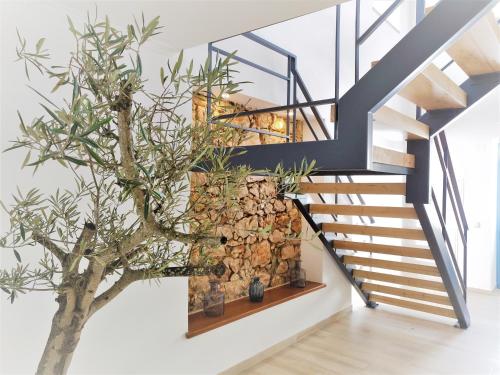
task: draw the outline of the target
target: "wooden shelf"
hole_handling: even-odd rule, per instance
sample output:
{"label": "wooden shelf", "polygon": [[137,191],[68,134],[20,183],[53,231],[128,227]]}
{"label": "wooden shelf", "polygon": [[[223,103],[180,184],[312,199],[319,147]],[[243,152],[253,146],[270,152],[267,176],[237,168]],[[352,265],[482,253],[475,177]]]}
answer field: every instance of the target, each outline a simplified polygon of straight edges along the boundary
{"label": "wooden shelf", "polygon": [[243,298],[227,303],[225,307],[224,315],[219,317],[208,317],[204,315],[203,311],[189,315],[188,322],[188,331],[185,337],[190,338],[220,327],[243,318],[296,298],[323,288],[327,285],[315,282],[307,281],[305,288],[291,288],[287,285],[282,286],[271,289],[265,291],[263,302],[258,303],[250,302],[248,298]]}

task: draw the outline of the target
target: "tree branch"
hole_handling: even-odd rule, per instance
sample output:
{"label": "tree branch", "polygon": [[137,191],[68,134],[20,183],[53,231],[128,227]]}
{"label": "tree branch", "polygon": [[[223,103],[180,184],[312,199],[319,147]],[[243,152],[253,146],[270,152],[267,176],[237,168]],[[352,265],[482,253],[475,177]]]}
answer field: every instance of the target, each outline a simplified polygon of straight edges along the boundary
{"label": "tree branch", "polygon": [[123,273],[119,280],[114,283],[110,288],[95,298],[90,307],[89,316],[93,315],[97,311],[103,307],[118,295],[129,285],[135,281],[140,280],[140,274],[127,268]]}
{"label": "tree branch", "polygon": [[45,248],[48,250],[60,261],[61,265],[65,262],[68,254],[66,253],[51,240],[46,236],[38,232],[34,231],[32,234],[32,239],[36,242],[40,244]]}
{"label": "tree branch", "polygon": [[85,251],[87,247],[91,243],[96,232],[96,228],[94,224],[89,222],[86,222],[78,239],[74,246],[72,253],[75,257],[79,257],[83,256]]}
{"label": "tree branch", "polygon": [[91,315],[103,307],[122,292],[133,282],[141,280],[147,280],[155,278],[172,277],[201,276],[211,274],[213,274],[219,277],[225,274],[226,266],[221,262],[216,265],[201,267],[186,266],[184,267],[169,267],[165,268],[157,267],[149,269],[138,269],[134,270],[130,269],[125,270],[119,280],[114,283],[110,288],[95,298],[89,310]]}

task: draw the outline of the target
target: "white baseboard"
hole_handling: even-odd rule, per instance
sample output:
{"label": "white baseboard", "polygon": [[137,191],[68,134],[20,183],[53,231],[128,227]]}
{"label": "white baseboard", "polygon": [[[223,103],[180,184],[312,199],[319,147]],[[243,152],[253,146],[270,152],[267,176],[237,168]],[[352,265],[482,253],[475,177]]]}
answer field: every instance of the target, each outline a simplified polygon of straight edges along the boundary
{"label": "white baseboard", "polygon": [[348,306],[328,318],[323,320],[308,328],[266,349],[228,369],[221,372],[220,375],[236,375],[272,356],[283,349],[296,343],[305,337],[340,319],[352,312],[352,306]]}

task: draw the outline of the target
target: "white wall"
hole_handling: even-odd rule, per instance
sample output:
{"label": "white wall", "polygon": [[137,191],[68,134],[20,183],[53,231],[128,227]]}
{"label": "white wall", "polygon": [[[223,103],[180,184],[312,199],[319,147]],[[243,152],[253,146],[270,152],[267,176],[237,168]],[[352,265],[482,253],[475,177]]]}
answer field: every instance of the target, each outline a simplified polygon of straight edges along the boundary
{"label": "white wall", "polygon": [[[137,284],[130,287],[112,303],[93,317],[86,327],[75,355],[71,373],[78,374],[182,374],[212,374],[232,366],[349,306],[351,289],[330,257],[322,250],[312,249],[309,243],[303,252],[317,259],[319,253],[306,253],[310,251],[321,251],[322,273],[315,269],[309,269],[314,278],[321,277],[328,287],[189,340],[185,339],[188,299],[186,278],[163,280],[159,285]],[[27,119],[40,113],[39,98],[25,87],[24,66],[15,63],[16,27],[33,43],[42,36],[47,38],[47,45],[60,60],[72,46],[72,41],[66,31],[66,9],[48,8],[42,3],[11,2],[7,7],[1,2],[1,78],[1,125],[0,132],[2,149],[17,135],[17,122],[16,109],[21,109]],[[33,373],[49,331],[51,317],[56,307],[53,296],[45,294],[33,294],[22,297],[11,306],[2,297],[1,306],[0,374],[24,374]],[[333,96],[333,27],[334,11],[330,10],[261,31],[262,35],[299,55],[299,68],[314,98],[319,99]],[[29,170],[18,170],[24,155],[18,151],[0,155],[1,199],[7,201],[17,185],[25,189],[35,185],[45,192],[51,192],[57,187],[69,186],[69,177],[53,165],[34,176]],[[353,81],[353,9],[350,3],[343,12],[344,27],[351,30],[342,35],[342,91],[346,91]],[[159,66],[166,61],[165,53],[154,44],[143,51],[144,70],[154,83],[157,79]],[[270,81],[266,86],[258,88],[259,97],[274,102],[281,93]],[[392,45],[397,35],[390,29],[384,30],[375,43],[376,47]],[[70,11],[75,23],[84,18],[88,3],[82,3],[81,7]],[[186,51],[188,56],[196,57],[198,61],[205,58],[206,45]],[[2,268],[14,264],[12,253],[1,250]],[[34,74],[31,84],[48,92],[51,88]],[[33,247],[25,257],[33,262],[37,256],[37,249]],[[7,217],[2,212],[1,221],[3,231],[7,223]],[[380,50],[368,46],[368,52],[374,55]],[[364,17],[374,17],[368,10]],[[272,94],[267,99],[263,93]]]}
{"label": "white wall", "polygon": [[[468,236],[468,287],[477,289],[492,290],[496,288],[496,263],[497,251],[496,247],[497,199],[498,145],[499,138],[482,135],[481,129],[490,126],[497,126],[500,130],[500,124],[491,124],[481,123],[481,112],[474,109],[477,116],[475,122],[459,123],[452,125],[447,131],[451,154],[459,184],[470,229]],[[454,245],[459,251],[459,258],[462,259],[461,241],[455,232]],[[453,218],[453,214],[450,207],[448,217]],[[472,126],[476,129],[473,133],[469,130]]]}

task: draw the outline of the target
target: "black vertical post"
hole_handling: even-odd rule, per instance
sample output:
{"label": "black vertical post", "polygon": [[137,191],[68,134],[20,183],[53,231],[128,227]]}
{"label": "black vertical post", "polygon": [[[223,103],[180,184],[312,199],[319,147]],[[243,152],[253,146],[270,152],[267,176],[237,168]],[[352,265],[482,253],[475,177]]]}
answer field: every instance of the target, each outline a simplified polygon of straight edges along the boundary
{"label": "black vertical post", "polygon": [[[296,136],[297,130],[297,111],[295,107],[293,110],[293,123],[292,121],[293,137],[292,142],[294,143],[298,141]],[[293,78],[293,94],[292,96],[294,105],[295,104],[297,104],[297,83],[295,78],[295,74],[290,77]],[[294,72],[296,71],[296,59],[293,57],[291,57],[291,71]]]}
{"label": "black vertical post", "polygon": [[[292,57],[288,56],[287,63],[287,78],[288,76],[287,85],[287,105],[290,105],[291,95],[291,58]],[[287,136],[286,140],[287,144],[290,140],[290,117],[289,110],[287,110],[286,127],[286,136]]]}
{"label": "black vertical post", "polygon": [[444,153],[443,157],[444,161],[443,182],[443,187],[442,185],[443,190],[442,195],[442,214],[444,222],[446,222],[447,210],[447,197],[448,177],[448,165],[449,155],[448,150],[444,150],[441,145],[441,147]]}
{"label": "black vertical post", "polygon": [[464,289],[463,294],[464,292],[464,298],[467,303],[467,253],[468,249],[467,240],[468,229],[466,227],[464,230],[465,242],[464,247],[463,266],[463,273]]}
{"label": "black vertical post", "polygon": [[211,90],[210,79],[210,75],[212,68],[212,42],[208,43],[208,55],[207,59],[208,59],[207,86],[207,107],[206,109],[207,123],[210,127],[211,109]]}
{"label": "black vertical post", "polygon": [[[425,14],[425,0],[417,0],[416,3],[416,24],[417,24],[424,18]],[[420,107],[416,106],[416,116],[417,120],[422,114],[422,111]]]}
{"label": "black vertical post", "polygon": [[359,62],[360,46],[359,42],[360,34],[360,0],[356,0],[355,21],[355,82],[356,84],[359,80]]}
{"label": "black vertical post", "polygon": [[[341,21],[340,16],[341,6],[337,4],[336,9],[335,34],[335,96],[336,106],[338,102],[340,94],[339,90],[340,78],[340,23]],[[334,139],[338,139],[338,123],[337,118],[335,122],[334,135]]]}

